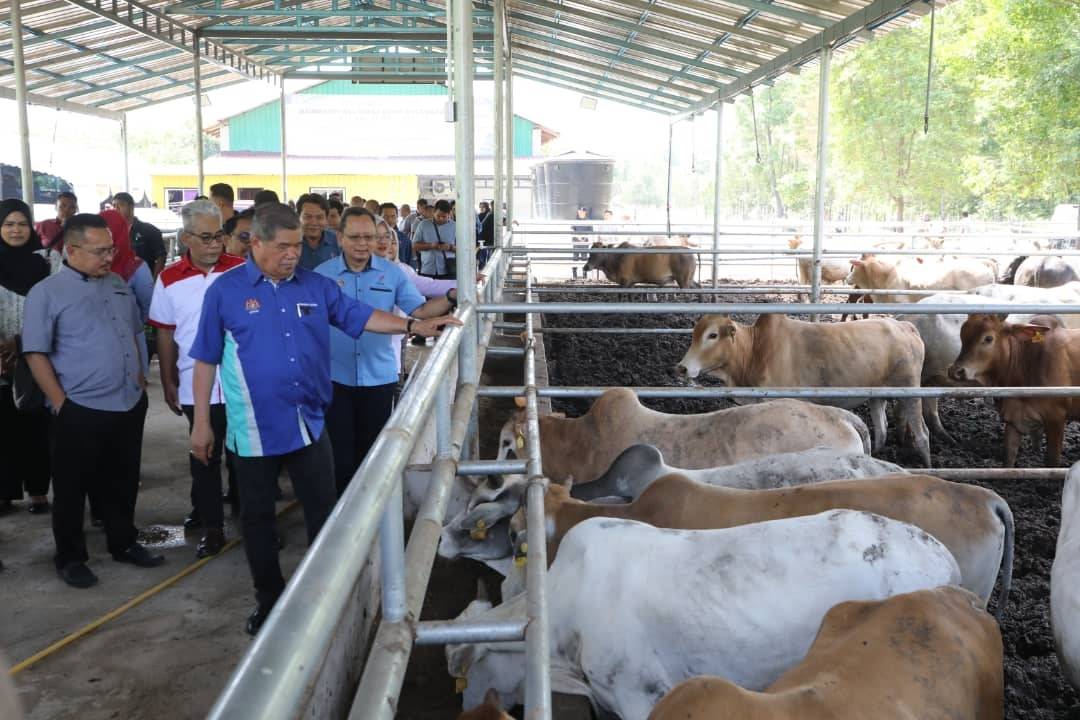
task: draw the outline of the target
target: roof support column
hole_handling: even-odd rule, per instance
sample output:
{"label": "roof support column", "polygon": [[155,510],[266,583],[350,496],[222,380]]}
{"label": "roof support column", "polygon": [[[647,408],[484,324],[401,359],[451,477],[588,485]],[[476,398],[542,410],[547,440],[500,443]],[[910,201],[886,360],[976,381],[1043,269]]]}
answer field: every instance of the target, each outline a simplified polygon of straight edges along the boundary
{"label": "roof support column", "polygon": [[123,156],[124,188],[126,192],[131,192],[129,161],[129,132],[126,111],[122,116],[120,122],[120,128]]}
{"label": "roof support column", "polygon": [[23,46],[23,29],[21,19],[20,2],[10,2],[10,18],[14,68],[18,130],[21,155],[21,179],[23,200],[32,208],[34,203],[34,188],[30,150],[26,80]]}
{"label": "roof support column", "polygon": [[504,0],[494,0],[494,30],[495,34],[494,51],[494,109],[495,113],[494,128],[494,155],[492,224],[494,240],[497,247],[502,245],[503,189],[505,162],[504,123],[503,119],[504,109],[504,91],[505,71],[503,56],[505,36],[503,30]]}
{"label": "roof support column", "polygon": [[672,188],[673,141],[673,135],[674,121],[669,124],[668,142],[667,165],[666,192],[666,234],[669,241],[671,237],[671,210]]}
{"label": "roof support column", "polygon": [[818,108],[816,184],[815,200],[813,255],[813,268],[811,288],[811,303],[820,303],[821,289],[821,256],[823,241],[825,219],[824,215],[826,182],[829,98],[829,76],[832,48],[824,43],[820,53],[820,66]]}
{"label": "roof support column", "polygon": [[204,172],[202,98],[201,66],[202,52],[202,39],[196,31],[194,40],[193,67],[195,114],[195,142],[197,173],[197,195],[204,194],[205,177]]}
{"label": "roof support column", "polygon": [[283,74],[281,79],[280,92],[280,149],[281,171],[281,203],[288,203],[287,145],[286,108],[287,95],[285,89],[285,78]]}
{"label": "roof support column", "polygon": [[[473,35],[472,0],[451,0],[448,19],[453,37],[452,83],[454,108],[456,200],[456,255],[457,295],[460,306],[473,305],[477,302],[476,282],[475,128]],[[466,323],[458,353],[458,383],[472,383],[476,377],[479,314]],[[477,437],[474,431],[462,451],[463,458]],[[477,420],[475,406],[470,417],[470,431],[474,430]]]}
{"label": "roof support column", "polygon": [[[716,106],[716,140],[714,178],[714,204],[712,249],[715,251],[719,249],[721,202],[722,158],[723,114],[724,102],[718,102]],[[718,276],[719,255],[714,252],[712,256],[711,271],[712,287],[717,288]]]}
{"label": "roof support column", "polygon": [[506,226],[508,231],[512,231],[512,226],[515,215],[514,210],[514,196],[515,188],[514,165],[515,146],[514,138],[513,83],[513,57],[511,53],[511,45],[509,35],[506,39],[506,57],[504,70],[506,79],[505,90],[505,109],[503,115],[506,170],[505,169],[506,193],[505,199],[506,207]]}

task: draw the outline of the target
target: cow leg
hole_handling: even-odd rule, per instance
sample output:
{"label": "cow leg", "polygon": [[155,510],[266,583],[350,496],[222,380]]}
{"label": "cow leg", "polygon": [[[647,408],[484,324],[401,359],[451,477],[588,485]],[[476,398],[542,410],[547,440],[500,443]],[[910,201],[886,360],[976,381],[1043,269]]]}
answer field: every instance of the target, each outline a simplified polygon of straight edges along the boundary
{"label": "cow leg", "polygon": [[1004,468],[1012,468],[1016,466],[1016,461],[1021,440],[1021,434],[1018,428],[1014,425],[1006,422],[1004,434],[1005,449]]}
{"label": "cow leg", "polygon": [[1046,444],[1045,465],[1048,467],[1056,467],[1060,466],[1064,440],[1065,424],[1064,420],[1053,419],[1049,420],[1045,423]]}
{"label": "cow leg", "polygon": [[870,399],[869,404],[874,436],[873,450],[878,453],[885,446],[887,425],[886,418],[886,401],[881,399]]}
{"label": "cow leg", "polygon": [[901,399],[900,404],[903,409],[903,414],[905,422],[910,431],[915,447],[923,461],[925,467],[931,467],[929,433],[924,418],[920,400],[917,398]]}
{"label": "cow leg", "polygon": [[939,398],[922,398],[922,412],[924,421],[928,426],[932,435],[950,444],[955,444],[955,441],[949,433],[944,428],[939,415]]}

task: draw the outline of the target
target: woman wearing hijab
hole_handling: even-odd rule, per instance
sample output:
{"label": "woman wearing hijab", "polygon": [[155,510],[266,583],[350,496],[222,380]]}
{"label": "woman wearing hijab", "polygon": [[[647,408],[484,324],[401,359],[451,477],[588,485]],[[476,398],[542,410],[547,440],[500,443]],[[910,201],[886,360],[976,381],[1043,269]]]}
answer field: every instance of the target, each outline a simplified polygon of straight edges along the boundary
{"label": "woman wearing hijab", "polygon": [[111,270],[122,277],[134,291],[144,324],[148,318],[153,289],[154,280],[150,269],[134,252],[131,245],[130,236],[131,229],[124,217],[116,210],[110,209],[99,213],[108,226],[116,249]]}
{"label": "woman wearing hijab", "polygon": [[25,297],[33,286],[59,268],[59,255],[43,249],[40,238],[34,229],[31,209],[19,199],[0,201],[0,422],[3,426],[0,436],[0,446],[5,462],[0,477],[0,514],[13,510],[12,500],[22,500],[24,487],[30,497],[29,512],[36,514],[47,513],[50,508],[47,496],[51,477],[48,445],[50,416],[45,408],[22,412],[14,404],[12,381],[14,367],[20,353]]}

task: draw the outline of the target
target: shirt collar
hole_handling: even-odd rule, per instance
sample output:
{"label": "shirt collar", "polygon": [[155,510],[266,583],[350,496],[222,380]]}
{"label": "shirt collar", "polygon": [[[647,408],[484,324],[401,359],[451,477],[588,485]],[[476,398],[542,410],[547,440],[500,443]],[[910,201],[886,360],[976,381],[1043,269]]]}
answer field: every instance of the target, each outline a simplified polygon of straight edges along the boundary
{"label": "shirt collar", "polygon": [[64,268],[75,274],[78,278],[84,282],[88,282],[93,279],[88,275],[80,271],[69,265],[68,261],[65,258],[62,262]]}

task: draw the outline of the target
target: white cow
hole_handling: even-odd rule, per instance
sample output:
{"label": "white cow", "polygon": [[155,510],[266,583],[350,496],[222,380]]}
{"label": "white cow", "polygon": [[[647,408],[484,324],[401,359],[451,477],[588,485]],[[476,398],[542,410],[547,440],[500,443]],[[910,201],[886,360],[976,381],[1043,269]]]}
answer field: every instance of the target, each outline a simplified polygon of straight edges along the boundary
{"label": "white cow", "polygon": [[[568,532],[547,575],[550,631],[551,685],[554,692],[587,696],[597,706],[626,720],[644,720],[655,703],[677,683],[700,674],[718,675],[749,689],[762,690],[806,655],[825,613],[838,602],[875,599],[959,582],[960,573],[953,556],[935,538],[912,526],[863,512],[837,510],[810,516],[753,524],[730,529],[701,531],[666,530],[631,521],[596,518],[580,524]],[[524,656],[521,642],[447,646],[448,669],[453,676],[467,679],[464,706],[478,705],[486,688],[495,688],[510,706],[522,701]],[[485,611],[473,606],[465,616],[482,622],[524,617],[525,595]]]}
{"label": "white cow", "polygon": [[[943,260],[928,260],[921,258],[905,258],[892,264],[872,256],[850,261],[852,268],[846,282],[854,287],[885,290],[965,290],[996,281],[997,263],[991,259],[968,258]],[[898,295],[886,292],[873,294],[870,299],[877,303],[911,303],[918,301],[918,296]]]}
{"label": "white cow", "polygon": [[1075,688],[1080,689],[1080,462],[1070,467],[1064,485],[1061,506],[1061,520],[1055,555],[1051,571],[1050,608],[1051,624],[1058,656],[1063,674]]}

